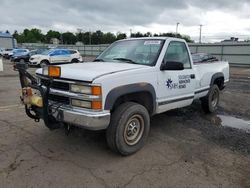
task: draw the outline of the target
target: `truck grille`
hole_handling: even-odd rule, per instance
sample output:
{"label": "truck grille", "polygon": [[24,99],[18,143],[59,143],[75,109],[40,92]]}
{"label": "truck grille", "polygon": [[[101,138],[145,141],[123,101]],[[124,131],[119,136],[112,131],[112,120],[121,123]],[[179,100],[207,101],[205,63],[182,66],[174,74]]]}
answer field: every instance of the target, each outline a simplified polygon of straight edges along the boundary
{"label": "truck grille", "polygon": [[70,103],[70,101],[69,97],[60,96],[58,95],[49,94],[49,95],[48,99],[54,102],[57,102],[69,105]]}
{"label": "truck grille", "polygon": [[[69,91],[69,86],[70,88],[69,83],[54,81],[53,80],[51,87],[51,88],[56,89],[67,91]],[[44,84],[45,82],[45,80],[41,79],[41,84]]]}
{"label": "truck grille", "polygon": [[[48,99],[51,101],[60,103],[68,105],[70,104],[70,98],[65,96],[61,96],[52,94],[49,94]],[[51,88],[65,91],[69,91],[69,83],[56,81],[53,81],[51,85]],[[46,80],[42,79],[40,80],[41,84],[45,84],[46,82]]]}

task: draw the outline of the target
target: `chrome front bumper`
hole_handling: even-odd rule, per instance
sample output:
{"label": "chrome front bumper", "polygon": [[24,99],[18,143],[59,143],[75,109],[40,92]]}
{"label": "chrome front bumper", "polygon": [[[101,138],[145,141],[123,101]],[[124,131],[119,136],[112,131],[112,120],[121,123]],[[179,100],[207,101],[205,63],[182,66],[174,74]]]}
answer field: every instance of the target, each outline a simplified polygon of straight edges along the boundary
{"label": "chrome front bumper", "polygon": [[99,111],[101,112],[95,111],[89,111],[81,109],[75,108],[73,108],[69,106],[64,105],[59,107],[53,106],[51,108],[53,116],[55,117],[57,121],[62,122],[68,123],[76,126],[91,130],[102,130],[107,128],[110,122],[110,112],[106,111]]}

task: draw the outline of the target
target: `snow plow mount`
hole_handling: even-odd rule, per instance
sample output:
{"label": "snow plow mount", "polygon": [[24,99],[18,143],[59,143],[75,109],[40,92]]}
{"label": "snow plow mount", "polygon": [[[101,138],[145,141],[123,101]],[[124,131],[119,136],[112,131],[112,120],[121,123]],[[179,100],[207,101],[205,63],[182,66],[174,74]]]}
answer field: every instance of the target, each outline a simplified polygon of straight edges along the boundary
{"label": "snow plow mount", "polygon": [[[51,130],[56,129],[61,127],[61,125],[57,122],[56,121],[54,117],[50,115],[49,110],[49,104],[48,99],[50,88],[51,83],[53,82],[53,78],[49,77],[45,77],[47,78],[45,82],[43,82],[43,85],[39,83],[38,82],[36,78],[27,71],[28,67],[28,64],[19,62],[14,65],[14,70],[18,71],[19,75],[20,82],[22,90],[22,96],[20,96],[21,101],[25,106],[25,111],[28,117],[35,120],[35,122],[39,122],[41,118],[42,119],[43,119],[46,126]],[[40,98],[38,96],[32,97],[35,95],[33,95],[31,90],[35,90],[39,92]],[[28,101],[26,100],[29,99]]]}

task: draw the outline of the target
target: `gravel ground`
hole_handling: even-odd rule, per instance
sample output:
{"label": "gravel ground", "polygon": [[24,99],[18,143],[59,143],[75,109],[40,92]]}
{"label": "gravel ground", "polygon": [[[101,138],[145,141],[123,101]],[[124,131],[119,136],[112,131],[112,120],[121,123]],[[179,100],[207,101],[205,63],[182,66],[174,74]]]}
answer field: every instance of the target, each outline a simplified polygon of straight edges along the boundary
{"label": "gravel ground", "polygon": [[[0,187],[104,187],[227,187],[250,187],[250,133],[245,130],[230,128],[231,124],[237,127],[237,121],[250,123],[250,69],[244,68],[231,68],[231,80],[221,97],[220,106],[216,114],[208,115],[204,114],[198,101],[191,106],[186,108],[170,111],[153,117],[151,121],[151,129],[147,144],[140,152],[128,157],[122,157],[110,151],[106,144],[104,131],[94,132],[79,129],[75,129],[69,136],[65,136],[64,130],[49,131],[42,122],[36,123],[25,115],[23,107],[19,102],[20,86],[18,80],[17,73],[12,70],[10,62],[4,60],[4,72],[0,72]],[[225,125],[222,116],[234,119]]]}

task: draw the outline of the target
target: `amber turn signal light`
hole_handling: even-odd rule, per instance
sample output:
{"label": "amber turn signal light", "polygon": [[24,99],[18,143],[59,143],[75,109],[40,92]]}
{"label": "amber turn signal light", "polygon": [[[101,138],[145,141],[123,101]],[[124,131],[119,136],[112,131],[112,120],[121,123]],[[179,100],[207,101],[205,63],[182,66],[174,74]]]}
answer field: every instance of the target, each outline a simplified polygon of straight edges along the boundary
{"label": "amber turn signal light", "polygon": [[60,77],[61,75],[61,67],[57,66],[48,66],[48,76],[53,77]]}
{"label": "amber turn signal light", "polygon": [[92,86],[91,90],[92,88],[92,95],[98,95],[98,96],[102,94],[101,87],[102,86]]}
{"label": "amber turn signal light", "polygon": [[92,109],[94,110],[98,110],[102,109],[102,101],[92,101],[91,106]]}

